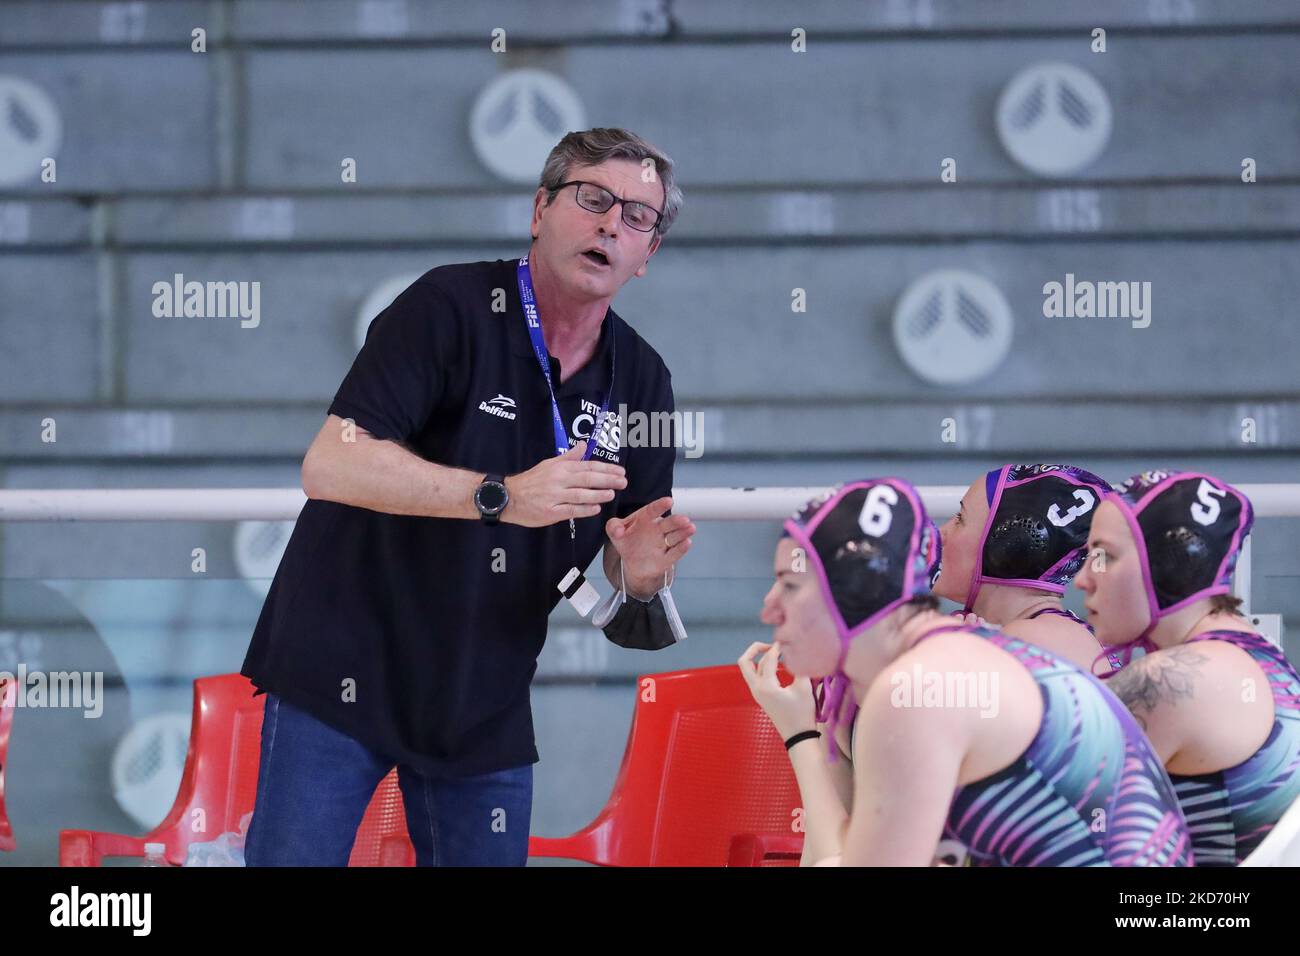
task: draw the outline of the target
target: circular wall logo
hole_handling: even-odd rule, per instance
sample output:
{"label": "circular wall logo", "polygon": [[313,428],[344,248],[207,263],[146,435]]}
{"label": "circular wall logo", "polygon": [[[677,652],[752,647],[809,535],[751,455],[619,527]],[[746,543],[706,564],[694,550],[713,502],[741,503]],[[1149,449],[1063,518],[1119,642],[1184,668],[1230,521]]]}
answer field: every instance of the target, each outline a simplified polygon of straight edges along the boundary
{"label": "circular wall logo", "polygon": [[370,323],[404,291],[424,274],[422,272],[403,275],[396,275],[384,280],[369,293],[359,306],[354,327],[355,344],[358,351],[363,348]]}
{"label": "circular wall logo", "polygon": [[1011,309],[1002,293],[994,284],[979,274],[963,270],[939,270],[921,276],[905,289],[893,313],[893,332],[896,346],[905,362],[918,375],[932,384],[953,385],[966,384],[986,376],[1000,364],[1009,350],[1013,321]]}
{"label": "circular wall logo", "polygon": [[110,771],[114,795],[120,807],[142,827],[155,827],[167,814],[175,800],[181,781],[190,739],[191,714],[179,712],[168,712],[149,716],[137,722],[121,739],[113,753]]}
{"label": "circular wall logo", "polygon": [[294,521],[248,521],[239,522],[234,532],[234,554],[236,566],[240,575],[251,590],[262,598],[266,597],[295,525]]}
{"label": "circular wall logo", "polygon": [[585,111],[576,91],[560,77],[542,70],[522,69],[508,72],[489,83],[478,95],[470,115],[470,138],[480,161],[496,175],[511,182],[536,183],[548,153],[567,132],[586,128]]}
{"label": "circular wall logo", "polygon": [[996,120],[999,137],[1008,154],[1023,167],[1041,176],[1059,176],[1077,172],[1092,163],[1106,146],[1111,132],[1112,112],[1107,93],[1091,74],[1071,64],[1054,62],[1033,65],[1021,71],[1005,87],[997,103]]}
{"label": "circular wall logo", "polygon": [[62,131],[60,113],[54,102],[40,87],[25,79],[10,75],[0,75],[0,186],[16,184],[39,176],[41,161],[47,157],[53,157],[60,146]]}

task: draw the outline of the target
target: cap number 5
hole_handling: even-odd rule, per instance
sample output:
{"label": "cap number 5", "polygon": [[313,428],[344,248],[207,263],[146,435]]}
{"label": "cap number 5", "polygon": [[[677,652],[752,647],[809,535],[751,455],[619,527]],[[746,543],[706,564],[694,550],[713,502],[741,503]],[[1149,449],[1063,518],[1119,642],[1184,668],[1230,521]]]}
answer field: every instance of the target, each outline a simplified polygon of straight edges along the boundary
{"label": "cap number 5", "polygon": [[1226,497],[1226,490],[1216,488],[1203,478],[1198,488],[1197,494],[1198,502],[1191,505],[1190,512],[1193,519],[1204,526],[1212,525],[1218,518],[1221,508],[1220,503],[1214,496]]}

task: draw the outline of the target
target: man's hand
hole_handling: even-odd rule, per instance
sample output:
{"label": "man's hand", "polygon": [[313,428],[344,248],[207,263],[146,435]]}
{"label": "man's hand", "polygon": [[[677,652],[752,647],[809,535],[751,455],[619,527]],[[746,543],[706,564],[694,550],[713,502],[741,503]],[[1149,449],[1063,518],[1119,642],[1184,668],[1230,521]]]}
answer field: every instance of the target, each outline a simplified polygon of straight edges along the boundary
{"label": "man's hand", "polygon": [[611,463],[582,459],[587,443],[584,439],[563,455],[548,458],[529,470],[504,478],[509,500],[500,517],[501,521],[529,527],[548,526],[567,519],[592,517],[599,514],[603,504],[613,500],[616,490],[627,486],[624,467]]}
{"label": "man's hand", "polygon": [[666,496],[650,503],[625,518],[610,518],[604,529],[623,566],[623,576],[632,595],[647,600],[664,585],[667,573],[689,549],[696,527],[686,515],[663,516],[672,506],[672,498]]}

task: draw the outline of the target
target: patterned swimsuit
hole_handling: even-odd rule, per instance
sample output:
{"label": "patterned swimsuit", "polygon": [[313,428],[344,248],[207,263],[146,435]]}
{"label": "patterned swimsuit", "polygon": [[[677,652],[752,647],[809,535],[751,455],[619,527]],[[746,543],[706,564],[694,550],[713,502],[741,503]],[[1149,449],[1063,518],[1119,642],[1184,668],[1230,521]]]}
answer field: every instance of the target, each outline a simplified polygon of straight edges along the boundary
{"label": "patterned swimsuit", "polygon": [[[1044,614],[1048,614],[1066,617],[1082,625],[1095,637],[1095,629],[1090,624],[1067,609],[1059,609],[1048,607],[1031,614],[1028,619],[1032,620]],[[1098,641],[1098,645],[1106,656],[1112,672],[1117,672],[1125,666],[1124,662],[1117,652],[1107,648]]]}
{"label": "patterned swimsuit", "polygon": [[1005,769],[957,789],[952,800],[943,836],[967,846],[973,866],[1192,866],[1192,842],[1172,785],[1151,745],[1125,706],[1093,676],[1037,646],[983,627],[943,626],[926,633],[916,643],[938,633],[956,630],[982,637],[1011,654],[1031,673],[1043,697],[1043,713],[1039,729],[1025,751]]}
{"label": "patterned swimsuit", "polygon": [[1300,675],[1277,647],[1258,634],[1232,630],[1216,630],[1197,635],[1182,644],[1206,640],[1222,640],[1243,649],[1257,662],[1267,677],[1274,702],[1274,722],[1266,741],[1251,757],[1234,767],[1199,775],[1170,775],[1190,829],[1197,866],[1234,866],[1254,850],[1300,793]]}

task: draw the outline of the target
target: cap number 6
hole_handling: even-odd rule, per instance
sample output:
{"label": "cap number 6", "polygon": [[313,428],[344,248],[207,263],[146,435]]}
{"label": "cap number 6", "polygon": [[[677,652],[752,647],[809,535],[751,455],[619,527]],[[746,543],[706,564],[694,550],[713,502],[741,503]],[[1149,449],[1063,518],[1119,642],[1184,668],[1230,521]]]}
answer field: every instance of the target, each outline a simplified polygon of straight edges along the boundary
{"label": "cap number 6", "polygon": [[892,486],[882,484],[874,486],[868,491],[864,505],[858,519],[860,527],[865,534],[875,537],[880,537],[887,533],[892,523],[892,513],[891,506],[897,503],[898,495]]}

